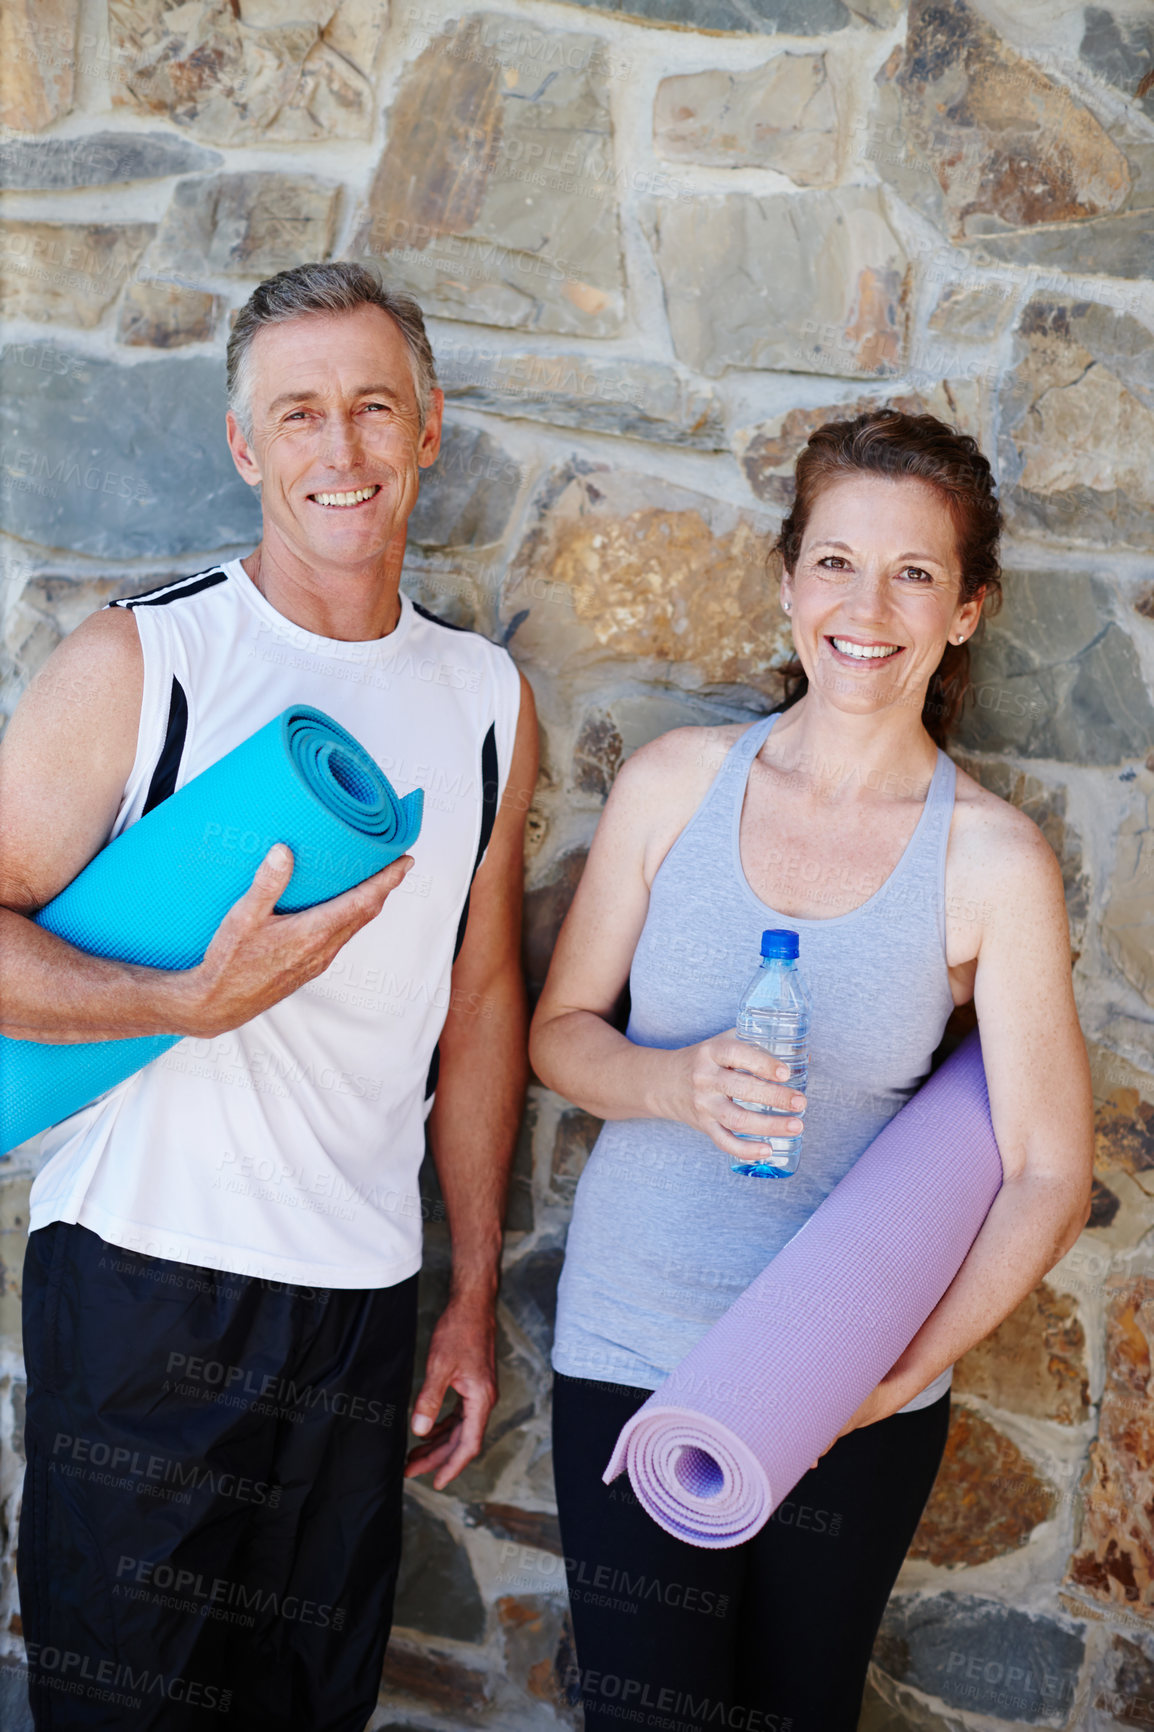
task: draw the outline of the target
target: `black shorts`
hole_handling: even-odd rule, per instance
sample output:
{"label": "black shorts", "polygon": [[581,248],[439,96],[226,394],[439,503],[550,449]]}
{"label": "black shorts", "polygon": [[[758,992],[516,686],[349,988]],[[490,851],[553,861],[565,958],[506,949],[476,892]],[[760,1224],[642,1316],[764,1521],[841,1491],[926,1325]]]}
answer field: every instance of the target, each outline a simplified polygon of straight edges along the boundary
{"label": "black shorts", "polygon": [[417,1276],[381,1290],[316,1290],[140,1255],[107,1243],[83,1227],[58,1222],[31,1234],[24,1272],[24,1330],[28,1375],[27,1464],[18,1565],[30,1697],[37,1732],[93,1727],[142,1732],[205,1732],[230,1725],[270,1732],[362,1732],[377,1700],[398,1569],[407,1416],[415,1343]]}

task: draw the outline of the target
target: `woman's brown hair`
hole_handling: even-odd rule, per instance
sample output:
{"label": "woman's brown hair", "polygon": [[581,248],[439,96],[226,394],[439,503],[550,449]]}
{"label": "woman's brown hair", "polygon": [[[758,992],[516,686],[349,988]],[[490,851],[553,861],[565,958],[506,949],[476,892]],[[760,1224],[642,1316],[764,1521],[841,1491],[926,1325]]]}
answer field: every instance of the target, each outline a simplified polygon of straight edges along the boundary
{"label": "woman's brown hair", "polygon": [[[953,521],[961,573],[961,600],[969,599],[985,588],[983,614],[995,612],[1001,601],[1001,570],[997,551],[1002,524],[991,467],[974,439],[930,415],[909,414],[891,407],[880,407],[844,421],[832,421],[816,429],[795,462],[796,496],[775,544],[787,571],[794,571],[810,514],[821,492],[832,483],[856,474],[873,474],[896,480],[908,477],[922,481],[937,491]],[[969,643],[962,645],[948,643],[928,686],[922,714],[923,724],[937,745],[943,746],[957,721],[970,679]],[[809,682],[800,662],[794,659],[781,670],[786,683],[786,708],[803,696]]]}

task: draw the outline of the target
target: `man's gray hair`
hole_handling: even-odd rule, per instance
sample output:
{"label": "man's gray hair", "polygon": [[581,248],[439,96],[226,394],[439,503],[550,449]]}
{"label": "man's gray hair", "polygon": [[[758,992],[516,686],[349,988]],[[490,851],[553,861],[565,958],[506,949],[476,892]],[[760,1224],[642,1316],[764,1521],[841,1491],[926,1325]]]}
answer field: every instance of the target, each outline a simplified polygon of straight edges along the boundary
{"label": "man's gray hair", "polygon": [[252,439],[251,348],[256,333],[264,326],[311,314],[341,314],[366,305],[378,306],[396,322],[407,345],[422,431],[425,425],[433,390],[437,384],[434,360],[420,307],[410,296],[386,288],[370,270],[352,261],[305,263],[261,281],[237,316],[227,346],[227,402],[247,440]]}

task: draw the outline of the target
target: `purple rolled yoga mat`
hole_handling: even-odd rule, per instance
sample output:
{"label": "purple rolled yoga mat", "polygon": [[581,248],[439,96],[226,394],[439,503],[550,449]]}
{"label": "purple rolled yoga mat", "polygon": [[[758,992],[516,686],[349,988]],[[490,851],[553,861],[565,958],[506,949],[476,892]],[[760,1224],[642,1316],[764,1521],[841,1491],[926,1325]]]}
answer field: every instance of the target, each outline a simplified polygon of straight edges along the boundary
{"label": "purple rolled yoga mat", "polygon": [[661,1528],[706,1549],[734,1546],[754,1536],[898,1359],[952,1282],[976,1237],[1003,1180],[1001,1159],[993,1131],[978,1033],[974,1031],[881,1131],[819,1208],[622,1429],[603,1480],[608,1483],[627,1468],[636,1497]]}

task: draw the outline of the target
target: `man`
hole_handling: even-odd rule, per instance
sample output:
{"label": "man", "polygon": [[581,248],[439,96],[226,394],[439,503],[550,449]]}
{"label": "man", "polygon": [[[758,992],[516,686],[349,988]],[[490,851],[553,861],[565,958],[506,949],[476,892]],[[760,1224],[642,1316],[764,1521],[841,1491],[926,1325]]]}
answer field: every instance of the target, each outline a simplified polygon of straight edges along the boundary
{"label": "man", "polygon": [[[0,851],[0,1029],[15,1037],[56,1042],[171,1033],[185,1041],[51,1132],[33,1194],[25,1286],[28,1463],[18,1573],[36,1727],[204,1728],[222,1711],[244,1727],[361,1732],[375,1705],[398,1568],[402,1475],[432,1471],[440,1489],[478,1453],[495,1395],[494,1308],[507,1173],[525,1081],[525,1003],[518,959],[523,820],[537,773],[532,694],[503,649],[437,620],[399,593],[408,519],[439,446],[443,401],[419,309],[355,264],[305,265],[261,283],[237,319],[229,345],[228,443],[241,478],[261,491],[263,537],[253,553],[97,612],[54,652],[11,722],[0,757],[5,832]],[[179,974],[84,955],[29,921],[105,843],[291,703],[315,704],[351,730],[402,792],[427,783],[424,824],[412,855],[311,911],[274,914],[293,867],[287,847],[273,846],[196,967]],[[424,1116],[435,1093],[428,1125],[454,1246],[451,1297],[433,1335],[407,1466],[403,1433],[413,1365]]]}

